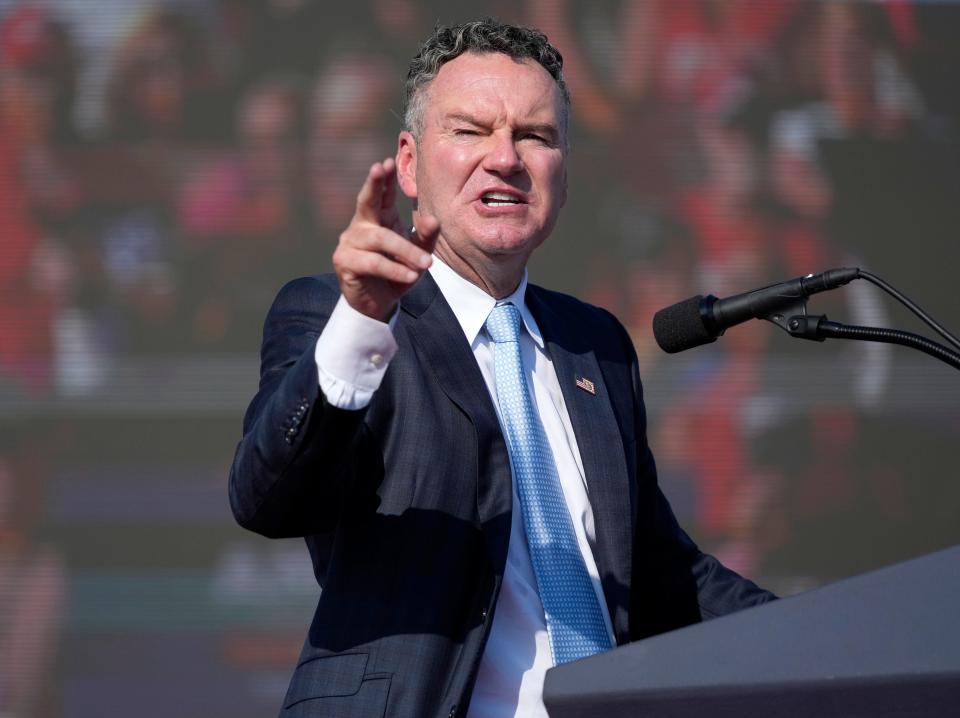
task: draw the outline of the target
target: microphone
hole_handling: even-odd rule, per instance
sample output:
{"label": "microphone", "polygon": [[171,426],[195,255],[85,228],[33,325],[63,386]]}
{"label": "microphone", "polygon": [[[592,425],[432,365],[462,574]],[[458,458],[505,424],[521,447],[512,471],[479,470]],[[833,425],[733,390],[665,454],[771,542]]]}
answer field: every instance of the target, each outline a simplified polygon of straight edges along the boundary
{"label": "microphone", "polygon": [[668,353],[675,353],[715,341],[728,328],[754,318],[767,318],[779,309],[783,309],[813,294],[837,288],[859,277],[859,268],[838,268],[815,274],[810,274],[748,292],[721,299],[711,295],[698,295],[658,311],[653,318],[653,328],[655,339],[662,350]]}

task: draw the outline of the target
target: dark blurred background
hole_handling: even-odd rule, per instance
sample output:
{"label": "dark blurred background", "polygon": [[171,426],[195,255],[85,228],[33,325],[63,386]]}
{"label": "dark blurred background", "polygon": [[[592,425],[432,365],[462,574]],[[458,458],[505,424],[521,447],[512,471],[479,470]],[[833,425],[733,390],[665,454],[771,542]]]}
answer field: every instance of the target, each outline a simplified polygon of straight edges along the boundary
{"label": "dark blurred background", "polygon": [[[473,19],[476,3],[366,0],[336,5],[308,0],[63,0],[0,2],[0,716],[46,718],[261,716],[276,712],[318,594],[302,542],[264,540],[233,525],[225,483],[244,408],[256,387],[261,322],[274,293],[288,278],[326,270],[369,163],[394,152],[406,63],[434,23]],[[797,342],[761,321],[733,329],[719,343],[670,358],[653,345],[649,324],[656,309],[696,293],[730,294],[833,266],[860,265],[886,278],[952,328],[960,326],[953,273],[960,259],[960,92],[960,6],[953,3],[676,0],[493,0],[484,12],[541,28],[562,51],[573,98],[571,193],[559,228],[530,270],[533,280],[609,307],[628,325],[640,355],[662,483],[686,527],[707,550],[779,592],[789,594],[960,542],[960,485],[954,452],[960,427],[960,376],[925,355],[880,345]],[[868,285],[855,284],[811,300],[811,309],[839,321],[917,329],[917,323]]]}

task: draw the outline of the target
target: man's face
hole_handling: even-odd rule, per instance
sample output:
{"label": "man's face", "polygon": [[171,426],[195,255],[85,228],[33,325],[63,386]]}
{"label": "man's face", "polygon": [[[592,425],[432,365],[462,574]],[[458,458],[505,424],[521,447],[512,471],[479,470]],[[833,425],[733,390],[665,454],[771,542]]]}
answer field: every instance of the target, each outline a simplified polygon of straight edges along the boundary
{"label": "man's face", "polygon": [[418,143],[408,132],[401,133],[397,158],[400,185],[407,196],[416,200],[418,210],[438,218],[441,234],[437,249],[451,251],[469,264],[489,262],[522,265],[551,232],[566,197],[566,145],[563,96],[549,72],[532,60],[517,61],[500,53],[466,53],[443,65],[426,90],[421,136]]}

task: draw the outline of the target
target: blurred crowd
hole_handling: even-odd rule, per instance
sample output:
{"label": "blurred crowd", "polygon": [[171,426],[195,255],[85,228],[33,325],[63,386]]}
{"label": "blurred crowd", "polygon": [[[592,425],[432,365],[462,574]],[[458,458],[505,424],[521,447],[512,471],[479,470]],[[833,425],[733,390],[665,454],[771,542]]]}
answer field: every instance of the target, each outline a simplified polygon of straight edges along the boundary
{"label": "blurred crowd", "polygon": [[[433,23],[463,21],[477,12],[474,3],[360,0],[333,9],[319,0],[0,0],[0,395],[95,397],[119,356],[256,351],[265,309],[283,281],[327,269],[332,245],[352,214],[357,190],[370,163],[392,152],[400,121],[403,68]],[[951,143],[958,139],[960,97],[953,88],[959,14],[944,3],[778,0],[530,0],[488,3],[484,10],[502,19],[540,27],[561,50],[573,100],[570,200],[541,280],[606,306],[623,319],[634,338],[648,382],[657,382],[660,360],[649,330],[652,314],[664,304],[704,290],[722,296],[791,276],[859,261],[833,222],[840,199],[830,149],[842,143]],[[842,509],[864,498],[858,488],[836,496],[835,477],[859,439],[854,409],[823,408],[806,423],[804,438],[824,448],[818,459],[795,467],[807,480],[789,482],[755,450],[757,436],[770,429],[771,414],[760,405],[769,331],[758,323],[727,336],[720,350],[691,365],[662,409],[653,443],[679,509],[726,562],[751,574],[792,539],[786,533],[833,501]],[[0,569],[37,574],[37,584],[60,581],[55,558],[27,551],[0,511]],[[851,407],[868,407],[882,395],[890,358],[883,347],[864,347],[851,376]],[[869,297],[852,288],[842,309],[849,323],[882,324],[883,312]],[[0,510],[11,472],[29,473],[14,455],[0,456]],[[0,692],[0,710],[13,703],[19,683]],[[777,502],[789,503],[795,519],[785,522]],[[32,639],[7,635],[0,614],[0,642]],[[26,607],[33,583],[22,581]]]}
{"label": "blurred crowd", "polygon": [[387,109],[398,107],[399,66],[386,52],[396,34],[410,30],[412,4],[385,2],[359,3],[335,24],[320,2],[229,0],[183,3],[74,3],[66,1],[9,3],[0,14],[0,234],[3,238],[0,284],[0,388],[77,395],[94,393],[108,377],[112,358],[125,354],[248,351],[256,347],[260,322],[270,299],[286,278],[326,267],[329,243],[350,216],[358,180],[368,165],[387,151],[398,121]]}
{"label": "blurred crowd", "polygon": [[[331,13],[319,0],[219,0],[115,3],[30,0],[0,4],[0,237],[0,390],[71,396],[93,395],[107,381],[116,356],[254,351],[265,308],[281,283],[294,276],[326,269],[331,246],[351,214],[357,188],[369,164],[391,151],[399,120],[402,67],[430,23],[466,18],[473,8],[446,3],[440,16],[413,0],[365,0]],[[540,27],[563,52],[574,103],[571,201],[550,260],[566,287],[614,310],[628,325],[645,367],[654,372],[658,358],[649,329],[653,311],[704,286],[721,296],[784,277],[855,261],[843,237],[831,236],[830,219],[836,200],[826,148],[838,142],[954,138],[958,105],[945,76],[957,52],[947,30],[956,23],[940,4],[821,2],[797,0],[632,0],[583,4],[559,0],[531,0],[492,8],[506,19]],[[756,394],[769,332],[758,324],[726,338],[720,358],[688,378],[665,414],[661,457],[710,486],[700,501],[704,525],[729,525],[746,474],[742,448],[751,423],[728,409]],[[867,406],[882,393],[889,362],[884,347],[864,346],[853,381],[853,400]],[[883,312],[854,287],[845,310],[851,323],[880,324]],[[697,452],[685,438],[705,431],[713,438]]]}
{"label": "blurred crowd", "polygon": [[[5,381],[32,391],[91,392],[107,379],[112,356],[141,352],[250,351],[267,301],[286,277],[326,267],[329,246],[350,215],[358,182],[369,162],[390,151],[399,120],[402,68],[417,39],[434,19],[424,2],[367,0],[332,13],[316,0],[220,0],[110,3],[35,0],[0,4],[0,181],[4,187],[0,215],[4,249],[0,272],[0,370]],[[833,197],[819,152],[820,140],[867,136],[885,139],[923,131],[929,109],[910,69],[927,55],[917,7],[903,2],[865,4],[787,0],[705,0],[574,3],[561,0],[532,0],[499,8],[508,19],[539,26],[562,49],[575,102],[573,198],[583,198],[564,236],[581,237],[587,229],[596,241],[566,248],[582,274],[570,289],[587,291],[626,317],[643,356],[650,356],[649,316],[660,297],[679,296],[688,285],[708,285],[719,294],[781,272],[794,274],[832,261],[823,230]],[[452,19],[471,9],[447,3],[442,11]]]}

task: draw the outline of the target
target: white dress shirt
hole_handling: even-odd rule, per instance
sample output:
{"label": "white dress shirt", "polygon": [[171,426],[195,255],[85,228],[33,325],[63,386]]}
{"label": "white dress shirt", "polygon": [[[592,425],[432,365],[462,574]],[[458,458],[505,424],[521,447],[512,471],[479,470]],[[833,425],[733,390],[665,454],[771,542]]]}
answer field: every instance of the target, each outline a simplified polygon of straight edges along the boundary
{"label": "white dress shirt", "polygon": [[[542,698],[545,671],[553,665],[545,621],[524,530],[518,495],[514,484],[511,532],[503,581],[489,637],[482,659],[468,714],[469,718],[547,717]],[[613,633],[593,553],[596,538],[582,462],[556,373],[546,352],[540,331],[524,300],[527,283],[526,271],[518,289],[499,303],[512,302],[519,308],[525,329],[520,336],[522,362],[555,462],[581,553],[595,589],[612,644]],[[317,342],[315,354],[321,389],[329,402],[341,408],[358,409],[368,405],[398,347],[389,325],[369,318],[352,309],[342,296]],[[474,354],[499,417],[495,380],[493,343],[483,328],[490,310],[499,302],[459,275],[435,256],[430,272],[457,319]]]}

